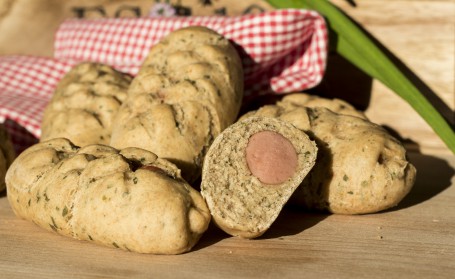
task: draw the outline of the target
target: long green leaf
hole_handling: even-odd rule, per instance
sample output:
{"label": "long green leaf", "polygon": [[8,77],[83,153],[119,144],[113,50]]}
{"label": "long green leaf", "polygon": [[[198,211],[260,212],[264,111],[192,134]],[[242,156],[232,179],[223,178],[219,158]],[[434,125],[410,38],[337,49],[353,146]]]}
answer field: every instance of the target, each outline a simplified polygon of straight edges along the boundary
{"label": "long green leaf", "polygon": [[377,79],[392,90],[412,106],[417,113],[430,125],[435,132],[445,143],[450,150],[455,154],[455,133],[450,125],[442,116],[439,112],[420,91],[416,86],[360,28],[348,17],[336,7],[328,1],[322,0],[266,0],[277,8],[286,8],[309,9],[317,11],[323,15],[327,20],[331,29],[338,34],[338,39],[336,47],[336,51],[346,59],[372,77]]}

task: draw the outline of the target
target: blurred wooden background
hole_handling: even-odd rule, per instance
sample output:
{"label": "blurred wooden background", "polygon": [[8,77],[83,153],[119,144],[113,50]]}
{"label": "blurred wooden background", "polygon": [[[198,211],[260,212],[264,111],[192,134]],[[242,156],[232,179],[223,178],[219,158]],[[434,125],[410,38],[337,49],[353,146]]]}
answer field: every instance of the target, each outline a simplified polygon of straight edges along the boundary
{"label": "blurred wooden background", "polygon": [[[443,104],[438,107],[454,120],[455,94],[455,0],[360,0],[356,1],[338,0],[331,1],[338,6],[381,42],[385,47],[395,55],[423,82],[422,89],[428,86],[427,90],[432,92],[440,98]],[[400,136],[418,144],[409,148],[417,148],[424,153],[450,153],[444,144],[420,116],[404,101],[393,92],[377,81],[373,81],[369,104],[366,111],[367,115],[372,121],[390,128],[398,132]]]}

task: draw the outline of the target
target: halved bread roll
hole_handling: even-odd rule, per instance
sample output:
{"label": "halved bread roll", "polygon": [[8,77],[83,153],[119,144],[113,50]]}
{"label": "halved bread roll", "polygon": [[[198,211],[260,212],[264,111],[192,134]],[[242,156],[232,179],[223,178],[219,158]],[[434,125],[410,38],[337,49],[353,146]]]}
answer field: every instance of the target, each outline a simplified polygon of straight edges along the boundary
{"label": "halved bread roll", "polygon": [[315,163],[317,152],[316,144],[302,131],[288,123],[276,119],[264,117],[252,117],[236,123],[224,130],[215,140],[208,152],[204,162],[201,187],[201,193],[207,203],[215,223],[227,233],[244,238],[255,238],[266,232],[278,216],[280,211]]}
{"label": "halved bread roll", "polygon": [[382,127],[345,110],[340,113],[336,113],[324,107],[308,107],[303,103],[296,102],[294,97],[290,96],[283,99],[275,105],[268,105],[244,115],[240,119],[246,119],[259,116],[276,118],[285,121],[306,132],[315,140],[319,148],[317,161],[314,167],[291,198],[290,202],[302,205],[310,209],[322,210],[342,214],[361,214],[378,212],[396,206],[409,192],[414,185],[416,174],[416,169],[407,159],[405,149],[401,142],[391,135]]}

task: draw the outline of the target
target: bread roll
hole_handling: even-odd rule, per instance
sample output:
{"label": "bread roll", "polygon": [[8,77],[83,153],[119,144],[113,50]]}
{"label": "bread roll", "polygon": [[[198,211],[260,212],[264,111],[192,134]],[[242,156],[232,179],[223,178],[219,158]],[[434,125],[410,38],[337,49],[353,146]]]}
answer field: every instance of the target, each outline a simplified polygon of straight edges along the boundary
{"label": "bread roll", "polygon": [[121,104],[126,99],[127,89],[130,83],[131,77],[121,73],[106,65],[97,63],[88,62],[84,62],[73,67],[62,79],[59,83],[50,101],[45,110],[42,121],[41,130],[42,132],[40,140],[45,141],[54,138],[64,137],[69,139],[75,144],[81,146],[92,144],[109,144],[113,124],[113,119]]}
{"label": "bread roll", "polygon": [[105,145],[90,145],[79,148],[66,139],[61,138],[39,143],[27,149],[14,161],[7,173],[6,180],[9,202],[16,215],[31,221],[45,229],[78,239],[135,252],[161,254],[178,254],[191,250],[210,223],[210,214],[202,196],[182,179],[179,170],[171,163],[158,157],[151,152],[136,148],[127,148],[120,151]]}
{"label": "bread roll", "polygon": [[305,93],[295,93],[286,95],[282,98],[281,105],[282,106],[286,107],[287,111],[297,107],[308,107],[313,108],[320,107],[324,107],[330,110],[339,114],[346,115],[355,116],[360,118],[367,119],[366,115],[362,112],[358,110],[353,106],[349,103],[343,100],[335,98],[333,99],[325,98]]}
{"label": "bread roll", "polygon": [[279,214],[284,205],[315,163],[317,152],[316,144],[302,131],[288,123],[272,118],[252,117],[236,123],[225,130],[217,137],[207,153],[203,168],[201,188],[201,193],[207,203],[215,223],[227,233],[244,238],[255,238],[267,231]]}
{"label": "bread roll", "polygon": [[111,145],[117,148],[133,146],[149,150],[175,163],[182,171],[183,177],[192,182],[199,177],[203,159],[208,148],[217,135],[237,118],[243,96],[243,75],[241,61],[235,49],[225,37],[205,27],[187,27],[172,32],[151,49],[138,74],[133,80],[128,92],[128,97],[120,109],[112,135]]}
{"label": "bread roll", "polygon": [[241,119],[260,116],[272,117],[286,121],[309,134],[316,142],[319,148],[317,161],[314,167],[291,198],[291,202],[303,205],[309,209],[326,210],[333,213],[346,214],[361,214],[378,212],[395,206],[409,193],[415,181],[416,169],[406,158],[406,150],[400,142],[380,126],[369,121],[355,116],[338,114],[326,108],[321,107],[309,108],[295,102],[289,103],[291,98],[285,98],[279,103],[263,107],[242,117]]}

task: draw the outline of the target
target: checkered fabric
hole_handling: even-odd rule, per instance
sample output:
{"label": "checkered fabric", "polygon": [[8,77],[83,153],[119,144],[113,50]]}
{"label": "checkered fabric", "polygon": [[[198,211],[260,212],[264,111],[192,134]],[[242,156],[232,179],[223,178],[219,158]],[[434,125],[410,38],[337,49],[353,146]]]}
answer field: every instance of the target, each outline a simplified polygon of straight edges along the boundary
{"label": "checkered fabric", "polygon": [[232,41],[241,55],[245,74],[245,100],[268,94],[277,94],[300,91],[316,86],[321,80],[325,70],[328,47],[327,31],[324,19],[315,11],[286,9],[273,11],[260,14],[234,17],[159,17],[82,20],[73,19],[65,21],[60,27],[55,36],[55,51],[54,58],[19,56],[0,57],[0,122],[5,122],[18,152],[37,141],[40,136],[40,123],[43,111],[58,82],[67,71],[78,62],[85,61],[101,62],[112,66],[118,70],[135,75],[152,46],[171,31],[188,26],[200,25],[208,27],[220,33]]}

